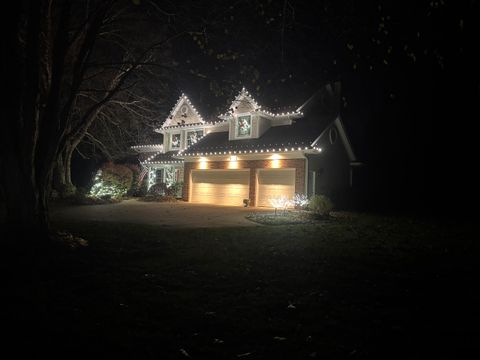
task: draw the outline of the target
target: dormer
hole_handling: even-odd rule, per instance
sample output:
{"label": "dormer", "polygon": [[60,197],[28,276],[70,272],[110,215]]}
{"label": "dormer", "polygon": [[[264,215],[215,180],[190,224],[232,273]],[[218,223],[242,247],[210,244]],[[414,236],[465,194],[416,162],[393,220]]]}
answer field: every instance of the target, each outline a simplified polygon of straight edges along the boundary
{"label": "dormer", "polygon": [[199,113],[186,95],[182,94],[166,119],[161,128],[156,130],[164,135],[164,146],[165,152],[172,151],[181,151],[195,142],[204,135],[205,129],[205,122]]}
{"label": "dormer", "polygon": [[220,118],[229,122],[229,140],[232,141],[238,140],[253,139],[261,137],[270,127],[275,126],[290,125],[293,119],[303,116],[299,110],[291,112],[279,113],[273,113],[262,108],[244,87],[236,97],[232,103],[227,113],[220,116]]}
{"label": "dormer", "polygon": [[245,88],[243,88],[232,103],[227,114],[225,114],[225,119],[228,119],[229,123],[229,140],[240,140],[256,138],[260,137],[270,125],[268,119],[262,118],[258,112],[261,108]]}

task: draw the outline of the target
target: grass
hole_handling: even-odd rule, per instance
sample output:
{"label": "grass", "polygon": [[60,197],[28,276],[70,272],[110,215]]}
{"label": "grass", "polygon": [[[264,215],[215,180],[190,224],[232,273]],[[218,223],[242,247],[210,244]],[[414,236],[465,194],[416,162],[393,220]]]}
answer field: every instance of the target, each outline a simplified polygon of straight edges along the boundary
{"label": "grass", "polygon": [[319,223],[320,219],[314,217],[312,213],[307,211],[291,210],[283,210],[281,209],[271,213],[259,212],[250,214],[245,217],[250,220],[261,224],[268,225],[282,225],[305,224],[312,224]]}
{"label": "grass", "polygon": [[399,358],[408,359],[450,356],[455,358],[475,347],[478,333],[476,320],[479,297],[473,290],[478,286],[475,275],[479,258],[474,226],[423,221],[408,218],[355,215],[317,224],[236,228],[172,230],[154,226],[92,222],[86,223],[60,223],[56,225],[88,240],[89,247],[64,252],[35,273],[35,290],[27,302],[35,314],[36,327],[23,326],[29,318],[20,321],[22,349],[33,349],[38,354],[42,348],[49,354],[68,354],[68,357],[103,356],[110,358],[161,359],[275,359]]}

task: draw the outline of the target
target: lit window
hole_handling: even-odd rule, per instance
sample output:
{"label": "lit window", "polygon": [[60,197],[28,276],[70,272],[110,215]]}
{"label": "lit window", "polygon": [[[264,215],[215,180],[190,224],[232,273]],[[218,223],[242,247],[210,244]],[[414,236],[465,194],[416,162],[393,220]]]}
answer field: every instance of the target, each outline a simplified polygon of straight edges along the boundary
{"label": "lit window", "polygon": [[171,137],[171,150],[180,149],[181,138],[181,134],[172,134]]}
{"label": "lit window", "polygon": [[195,131],[191,131],[187,132],[187,146],[190,146],[198,141],[203,135],[203,130],[199,130]]}
{"label": "lit window", "polygon": [[251,135],[251,129],[252,125],[251,121],[251,117],[250,115],[246,115],[244,116],[240,116],[237,118],[236,125],[236,136],[239,137],[250,137]]}

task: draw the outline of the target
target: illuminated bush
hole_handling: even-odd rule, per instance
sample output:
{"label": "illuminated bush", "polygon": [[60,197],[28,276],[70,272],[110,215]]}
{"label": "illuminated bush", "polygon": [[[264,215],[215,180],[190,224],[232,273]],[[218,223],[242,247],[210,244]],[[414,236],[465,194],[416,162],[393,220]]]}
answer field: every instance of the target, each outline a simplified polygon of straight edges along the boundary
{"label": "illuminated bush", "polygon": [[297,209],[302,209],[306,207],[309,203],[309,199],[308,198],[305,194],[301,194],[297,193],[294,197],[292,201],[292,202]]}
{"label": "illuminated bush", "polygon": [[278,197],[270,198],[269,201],[272,207],[274,207],[275,211],[275,215],[277,211],[277,209],[281,209],[285,210],[287,207],[291,205],[291,201],[288,197],[284,196],[280,196]]}
{"label": "illuminated bush", "polygon": [[125,195],[131,187],[133,178],[133,171],[126,166],[110,163],[105,163],[98,171],[95,177],[93,186],[90,191],[90,196],[101,198],[119,198]]}
{"label": "illuminated bush", "polygon": [[323,217],[328,216],[333,207],[333,205],[329,198],[323,195],[315,195],[310,198],[308,206],[308,209],[312,211],[315,215]]}

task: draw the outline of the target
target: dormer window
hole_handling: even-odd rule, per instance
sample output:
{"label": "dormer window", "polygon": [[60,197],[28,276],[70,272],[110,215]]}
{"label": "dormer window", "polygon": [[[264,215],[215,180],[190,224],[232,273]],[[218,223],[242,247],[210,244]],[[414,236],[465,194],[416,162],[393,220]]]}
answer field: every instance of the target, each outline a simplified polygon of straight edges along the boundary
{"label": "dormer window", "polygon": [[236,128],[235,133],[237,138],[241,138],[245,137],[246,138],[251,137],[252,133],[252,122],[251,115],[242,115],[237,117],[235,126]]}
{"label": "dormer window", "polygon": [[171,137],[171,147],[170,145],[171,150],[179,150],[181,145],[181,134],[179,133],[177,134],[172,134]]}

